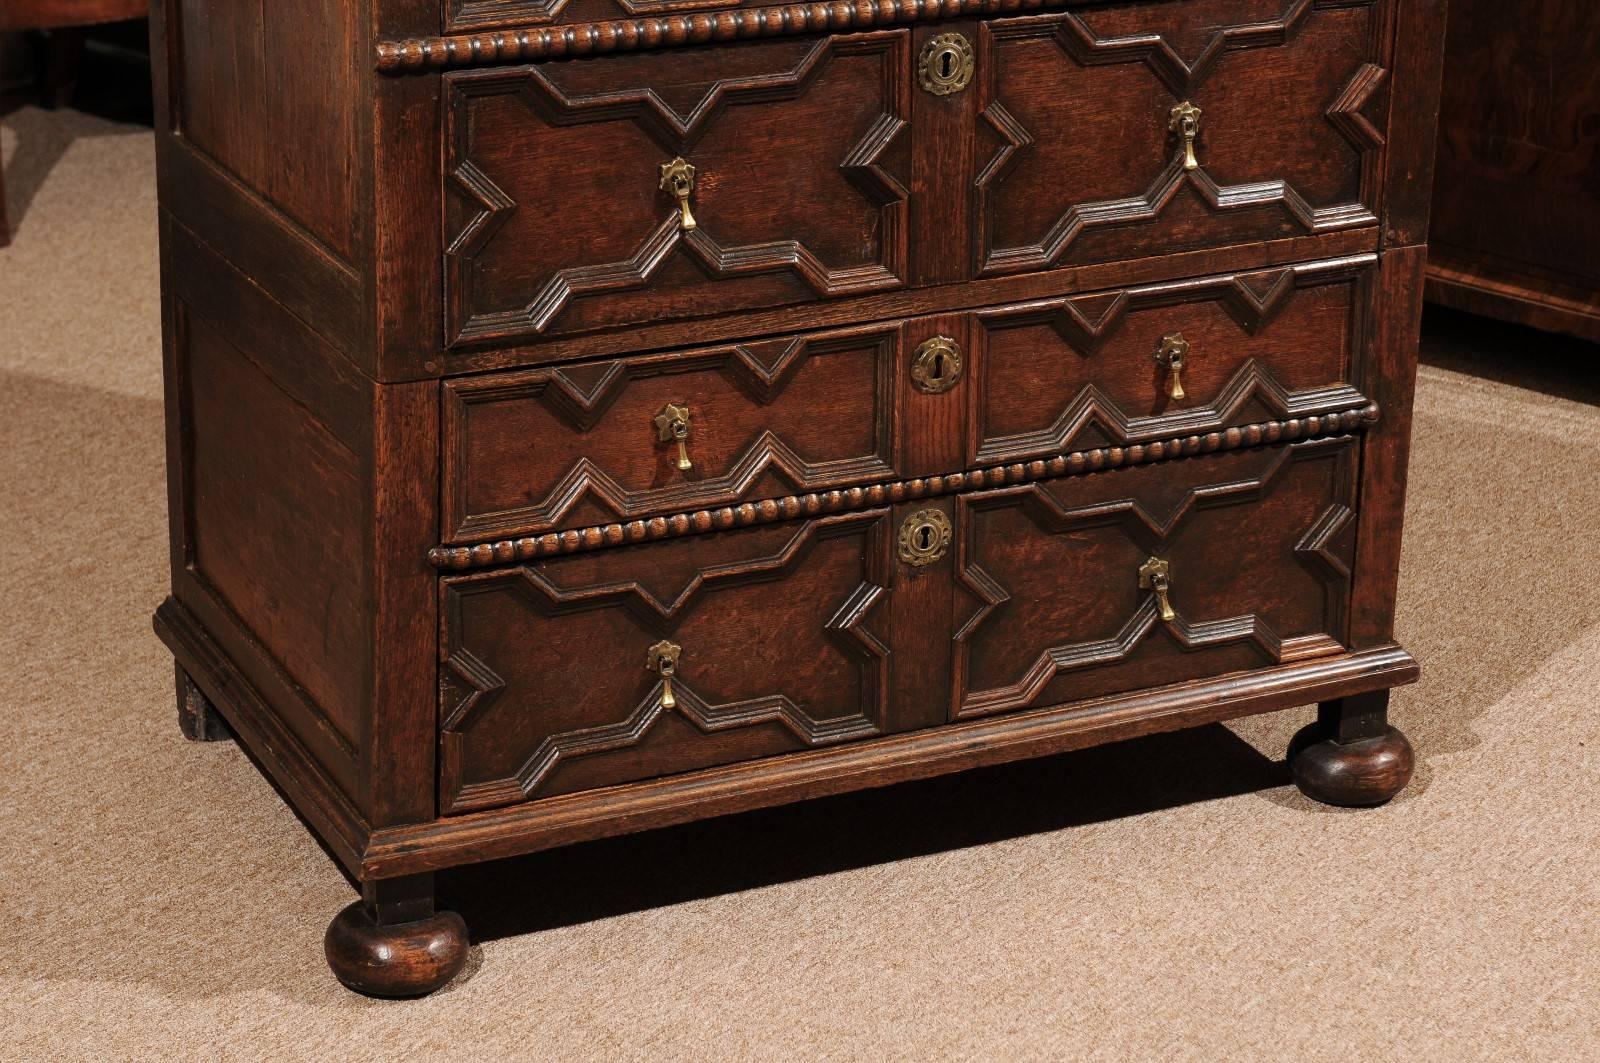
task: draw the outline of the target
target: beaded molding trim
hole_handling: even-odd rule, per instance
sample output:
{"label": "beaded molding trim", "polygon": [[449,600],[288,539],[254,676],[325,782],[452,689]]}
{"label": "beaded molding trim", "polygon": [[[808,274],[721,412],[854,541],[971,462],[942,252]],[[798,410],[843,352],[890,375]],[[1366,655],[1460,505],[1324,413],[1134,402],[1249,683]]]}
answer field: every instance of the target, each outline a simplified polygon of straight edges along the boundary
{"label": "beaded molding trim", "polygon": [[376,68],[380,73],[393,74],[486,64],[533,61],[740,39],[838,31],[912,22],[1031,11],[1062,6],[1064,0],[835,0],[828,2],[791,4],[716,12],[689,13],[555,27],[379,42],[376,46]]}
{"label": "beaded molding trim", "polygon": [[673,538],[979,489],[1015,485],[1200,454],[1348,433],[1378,421],[1379,407],[1371,402],[1364,407],[1331,414],[1256,423],[1215,432],[1141,444],[1077,451],[1059,456],[944,475],[774,498],[714,509],[707,509],[466,546],[440,546],[429,550],[428,561],[439,570],[464,570],[549,556]]}

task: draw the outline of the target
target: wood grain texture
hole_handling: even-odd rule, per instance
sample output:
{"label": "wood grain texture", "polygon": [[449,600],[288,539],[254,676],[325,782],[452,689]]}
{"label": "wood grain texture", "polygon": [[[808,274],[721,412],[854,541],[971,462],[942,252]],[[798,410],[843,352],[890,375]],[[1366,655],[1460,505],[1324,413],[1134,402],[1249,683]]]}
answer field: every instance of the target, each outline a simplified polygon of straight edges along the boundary
{"label": "wood grain texture", "polygon": [[[328,960],[360,992],[424,993],[450,978],[465,950],[465,927],[435,907],[432,871],[549,847],[1323,701],[1317,740],[1296,751],[1309,792],[1366,796],[1393,789],[1401,757],[1375,698],[1418,672],[1392,635],[1437,79],[1439,0],[886,0],[772,5],[724,0],[381,0],[339,8],[297,0],[260,10],[209,0],[160,0],[155,15],[173,590],[154,621],[177,661],[191,732],[212,734],[213,709],[362,887],[362,899],[330,927]],[[945,96],[925,89],[918,56],[936,34],[958,34],[973,47],[973,82]],[[689,227],[660,169],[680,157],[695,168]],[[1170,121],[1183,101],[1202,108],[1192,168]],[[1182,395],[1157,354],[1185,339]],[[1140,569],[1165,562],[1170,618]],[[677,406],[684,452],[655,422]],[[940,352],[937,383],[918,367],[919,350]]]}
{"label": "wood grain texture", "polygon": [[1414,682],[1419,674],[1416,662],[1401,649],[1390,647],[1257,670],[1241,675],[906,733],[879,739],[577,794],[456,817],[444,817],[429,825],[376,832],[368,845],[361,871],[362,878],[381,879],[522,854],[582,841],[975,768],[1301,705]]}
{"label": "wood grain texture", "polygon": [[1384,247],[1417,246],[1427,242],[1432,189],[1434,184],[1435,146],[1444,62],[1446,9],[1455,10],[1453,0],[1396,0],[1392,12],[1394,29],[1390,47],[1393,74],[1387,89],[1391,101],[1386,170],[1384,177]]}
{"label": "wood grain texture", "polygon": [[1357,648],[1386,644],[1393,640],[1394,604],[1398,586],[1406,481],[1408,470],[1426,247],[1391,250],[1383,256],[1380,273],[1381,299],[1384,310],[1367,355],[1369,383],[1384,411],[1383,423],[1367,433],[1362,455],[1362,476],[1351,613],[1350,645]]}
{"label": "wood grain texture", "polygon": [[89,25],[144,17],[148,11],[148,0],[9,0],[0,11],[0,31],[12,31]]}
{"label": "wood grain texture", "polygon": [[1473,71],[1470,77],[1449,77],[1442,93],[1430,244],[1428,298],[1452,307],[1600,341],[1600,182],[1600,126],[1593,117],[1600,108],[1600,22],[1589,5],[1569,0],[1535,0],[1519,5],[1454,0],[1445,50],[1451,70]]}
{"label": "wood grain texture", "polygon": [[665,516],[465,546],[440,546],[429,551],[428,560],[439,569],[457,570],[749,526],[975,490],[1099,472],[1103,470],[1354,431],[1379,420],[1379,407],[1370,403],[1338,413],[1248,424],[1214,432],[1126,446],[1104,447],[1020,463],[841,490],[785,496],[716,509],[675,513]]}
{"label": "wood grain texture", "polygon": [[[802,489],[822,489],[904,476],[911,467],[897,460],[897,422],[892,409],[902,366],[899,329],[873,326],[731,346],[451,381],[444,391],[444,520],[450,542],[511,533],[533,533],[606,519],[626,520]],[[661,439],[654,418],[669,403],[687,410],[690,430],[684,445],[693,468],[679,469],[677,445]]]}
{"label": "wood grain texture", "polygon": [[1328,804],[1346,807],[1369,807],[1385,803],[1399,793],[1410,780],[1415,764],[1414,751],[1404,734],[1386,723],[1389,691],[1385,690],[1321,703],[1317,721],[1300,730],[1292,739],[1286,757],[1295,783],[1306,796]]}
{"label": "wood grain texture", "polygon": [[324,952],[330,967],[344,986],[364,995],[386,998],[402,998],[426,995],[444,986],[465,966],[469,945],[466,926],[460,915],[453,912],[439,912],[412,921],[383,925],[375,922],[365,905],[358,903],[345,908],[333,919],[324,937]]}
{"label": "wood grain texture", "polygon": [[[607,327],[680,315],[713,299],[727,311],[902,287],[907,272],[906,175],[896,164],[910,111],[909,34],[896,30],[802,41],[775,41],[697,53],[678,51],[611,57],[592,63],[453,74],[446,76],[446,165],[450,174],[445,233],[448,337],[453,344]],[[683,228],[674,202],[659,186],[661,165],[681,156],[697,169],[691,203],[698,227]],[[606,221],[595,227],[548,225],[551,205]]]}
{"label": "wood grain texture", "polygon": [[[749,311],[715,314],[714,303],[702,308],[708,316],[686,317],[570,336],[553,336],[533,342],[514,342],[483,349],[459,347],[450,350],[446,367],[451,374],[550,364],[720,342],[918,316],[931,312],[981,308],[1002,304],[1232,272],[1249,273],[1298,263],[1370,254],[1378,250],[1378,229],[1367,228],[1145,257],[1115,262],[1060,267],[1052,271],[993,277]],[[439,359],[397,367],[396,380],[439,375]]]}
{"label": "wood grain texture", "polygon": [[[440,799],[443,812],[453,813],[864,738],[899,729],[889,701],[889,668],[900,666],[883,634],[892,584],[894,531],[883,509],[646,545],[611,555],[572,555],[443,581]],[[661,678],[644,667],[649,647],[665,638],[682,647],[672,707],[667,706]],[[756,614],[766,635],[750,630]]]}
{"label": "wood grain texture", "polygon": [[[167,112],[171,133],[251,192],[258,208],[308,237],[346,264],[354,261],[363,243],[367,222],[355,206],[359,177],[356,111],[345,103],[358,72],[354,59],[361,35],[357,27],[358,4],[326,4],[316,0],[275,0],[270,4],[174,3],[163,8],[174,24],[165,38],[167,75],[182,105]],[[183,199],[173,196],[168,207],[182,211]],[[301,150],[283,150],[292,143]]]}
{"label": "wood grain texture", "polygon": [[[988,154],[977,180],[980,272],[985,275],[1047,268],[1062,262],[1087,262],[1373,224],[1383,136],[1365,114],[1369,108],[1384,123],[1373,96],[1381,82],[1381,5],[1256,2],[1244,13],[1233,0],[1184,4],[1180,18],[1133,5],[983,23],[978,93]],[[1169,115],[1181,101],[1200,105],[1199,166],[1187,170]]]}
{"label": "wood grain texture", "polygon": [[[1142,686],[1175,683],[1344,650],[1355,498],[1355,439],[1339,439],[1260,449],[957,496],[957,578],[963,594],[953,615],[955,717],[991,714],[1100,696]],[[1139,567],[1152,556],[1171,565],[1173,620],[1161,620],[1155,594],[1139,586]]]}

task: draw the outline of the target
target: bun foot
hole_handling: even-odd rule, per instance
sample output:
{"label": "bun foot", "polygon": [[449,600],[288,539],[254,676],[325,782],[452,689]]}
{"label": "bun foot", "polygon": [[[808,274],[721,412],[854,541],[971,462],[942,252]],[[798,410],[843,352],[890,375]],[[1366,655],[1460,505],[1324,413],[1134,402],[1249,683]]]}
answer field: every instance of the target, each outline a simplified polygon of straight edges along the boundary
{"label": "bun foot", "polygon": [[1350,807],[1364,807],[1382,805],[1400,792],[1410,780],[1414,766],[1414,754],[1408,739],[1397,729],[1387,725],[1379,735],[1340,742],[1320,721],[1303,728],[1289,744],[1288,758],[1294,782],[1306,796],[1331,805]]}
{"label": "bun foot", "polygon": [[199,742],[223,741],[233,737],[231,729],[213,704],[192,680],[183,668],[175,665],[176,683],[176,696],[180,729],[185,738]]}
{"label": "bun foot", "polygon": [[469,943],[465,921],[455,912],[439,912],[418,920],[380,926],[375,924],[364,903],[358,902],[346,907],[332,920],[325,937],[325,954],[330,967],[341,983],[357,993],[377,997],[415,997],[429,994],[445,985],[462,969],[468,954]]}

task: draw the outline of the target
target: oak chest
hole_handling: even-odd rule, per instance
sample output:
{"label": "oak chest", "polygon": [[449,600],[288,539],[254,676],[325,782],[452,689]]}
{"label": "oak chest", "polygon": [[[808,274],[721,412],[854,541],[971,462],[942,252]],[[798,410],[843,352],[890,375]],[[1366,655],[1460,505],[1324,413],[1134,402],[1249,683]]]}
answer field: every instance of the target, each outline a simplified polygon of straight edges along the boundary
{"label": "oak chest", "polygon": [[155,623],[177,660],[180,719],[191,738],[238,737],[364,890],[327,932],[329,963],[352,989],[389,996],[430,992],[459,970],[468,940],[460,918],[433,906],[434,871],[572,842],[1311,703],[1322,708],[1289,753],[1301,789],[1336,804],[1379,804],[1406,784],[1413,753],[1386,719],[1387,690],[1418,675],[1392,630],[1440,60],[1441,0],[1149,0],[1133,3],[887,0],[765,6],[739,0],[299,0],[266,6],[163,0],[156,17],[173,588]]}

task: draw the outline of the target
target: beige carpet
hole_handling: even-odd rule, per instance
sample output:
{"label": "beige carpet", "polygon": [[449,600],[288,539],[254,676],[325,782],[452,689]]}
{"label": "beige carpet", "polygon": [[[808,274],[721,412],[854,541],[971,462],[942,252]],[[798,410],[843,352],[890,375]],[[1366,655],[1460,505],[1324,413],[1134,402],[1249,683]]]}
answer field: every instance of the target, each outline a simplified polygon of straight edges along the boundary
{"label": "beige carpet", "polygon": [[0,255],[0,626],[6,642],[0,751],[0,873],[7,910],[0,973],[0,1057],[23,1059],[1304,1059],[1600,1059],[1600,533],[1600,351],[1456,318],[1437,322],[1421,378],[1400,629],[1427,677],[1397,696],[1395,716],[1419,749],[1418,775],[1406,794],[1381,811],[1339,813],[1303,800],[1285,781],[1281,751],[1309,710],[529,858],[441,882],[473,924],[477,943],[467,972],[439,996],[417,1003],[372,1002],[340,990],[320,958],[325,921],[355,895],[345,879],[233,744],[187,745],[175,725],[170,662],[147,624],[167,585],[151,136],[147,132],[25,109],[3,123],[16,241]]}

